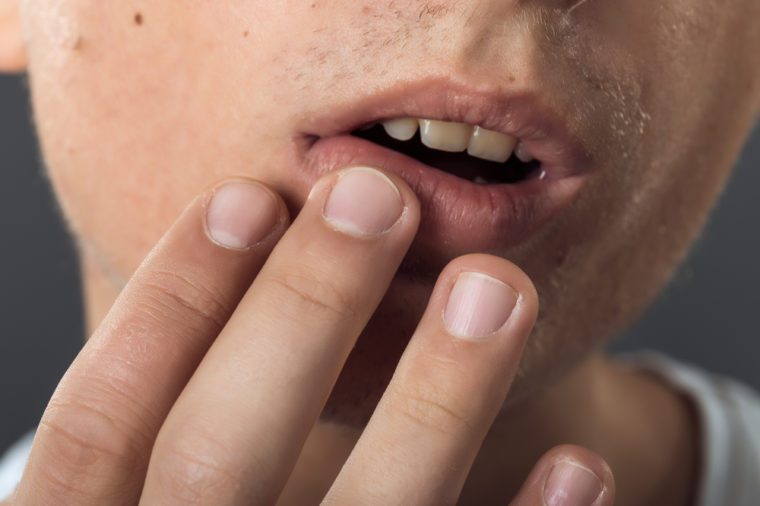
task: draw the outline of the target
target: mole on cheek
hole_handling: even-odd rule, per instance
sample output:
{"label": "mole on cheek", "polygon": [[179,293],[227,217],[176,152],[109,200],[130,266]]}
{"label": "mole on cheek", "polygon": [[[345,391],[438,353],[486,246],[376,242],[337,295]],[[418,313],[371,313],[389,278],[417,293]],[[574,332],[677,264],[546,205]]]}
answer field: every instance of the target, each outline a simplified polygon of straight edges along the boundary
{"label": "mole on cheek", "polygon": [[144,20],[143,16],[141,12],[136,12],[133,19],[135,25],[140,26],[143,24]]}

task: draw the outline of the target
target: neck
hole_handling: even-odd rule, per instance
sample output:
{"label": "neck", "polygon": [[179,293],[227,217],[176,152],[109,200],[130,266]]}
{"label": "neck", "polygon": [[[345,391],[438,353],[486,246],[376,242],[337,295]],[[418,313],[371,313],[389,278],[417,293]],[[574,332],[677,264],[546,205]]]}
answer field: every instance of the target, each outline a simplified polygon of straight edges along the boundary
{"label": "neck", "polygon": [[596,354],[538,398],[531,399],[522,406],[515,406],[495,423],[483,444],[463,493],[463,504],[480,504],[489,499],[511,497],[517,491],[530,470],[541,455],[554,446],[570,443],[588,448],[603,456],[612,469],[616,480],[618,500],[615,504],[690,504],[696,479],[696,465],[683,463],[695,463],[697,435],[692,410],[688,401],[650,375],[624,366],[601,354]]}
{"label": "neck", "polygon": [[[615,474],[618,504],[658,504],[685,505],[693,502],[699,459],[696,416],[690,402],[649,374],[628,368],[600,354],[595,354],[556,384],[519,405],[511,406],[500,414],[485,439],[460,497],[460,505],[481,504],[499,501],[506,503],[516,492],[532,467],[542,454],[556,445],[570,443],[586,447],[602,455]],[[361,434],[361,430],[321,421],[314,427],[278,504],[282,506],[316,503],[323,497]],[[88,335],[94,330],[118,296],[120,289],[98,264],[83,254],[82,269]]]}
{"label": "neck", "polygon": [[[509,502],[539,457],[552,447],[567,443],[577,444],[595,451],[605,458],[615,475],[619,505],[654,504],[686,505],[693,503],[698,473],[698,433],[691,403],[647,373],[630,369],[598,353],[558,383],[536,398],[503,412],[491,428],[474,463],[458,504],[471,505]],[[312,431],[300,459],[278,504],[282,506],[316,503],[324,496],[361,434],[359,430],[320,421]]]}

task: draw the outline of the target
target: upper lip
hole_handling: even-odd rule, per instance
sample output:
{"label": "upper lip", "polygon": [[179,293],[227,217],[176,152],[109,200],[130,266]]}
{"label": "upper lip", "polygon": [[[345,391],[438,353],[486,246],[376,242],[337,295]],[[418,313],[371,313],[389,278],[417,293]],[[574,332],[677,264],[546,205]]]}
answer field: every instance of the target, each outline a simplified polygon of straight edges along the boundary
{"label": "upper lip", "polygon": [[568,118],[564,117],[550,105],[548,100],[536,91],[525,89],[506,89],[496,86],[483,85],[475,87],[445,79],[426,79],[419,81],[396,84],[382,92],[365,95],[336,105],[326,115],[308,114],[301,126],[302,137],[309,145],[321,138],[347,134],[365,125],[385,120],[404,117],[432,119],[462,123],[481,127],[518,138],[536,159],[540,161],[542,168],[552,179],[576,175],[587,170],[592,165],[588,152],[570,131]]}

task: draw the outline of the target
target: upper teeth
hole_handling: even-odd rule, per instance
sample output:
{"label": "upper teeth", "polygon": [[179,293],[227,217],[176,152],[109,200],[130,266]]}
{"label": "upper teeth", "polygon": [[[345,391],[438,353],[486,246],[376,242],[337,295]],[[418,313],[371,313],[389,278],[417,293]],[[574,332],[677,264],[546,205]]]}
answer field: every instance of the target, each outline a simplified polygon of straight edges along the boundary
{"label": "upper teeth", "polygon": [[401,118],[382,122],[387,134],[392,138],[403,141],[407,141],[413,138],[419,127],[421,131],[421,140],[424,145],[432,149],[450,152],[460,152],[467,151],[471,156],[495,162],[503,163],[509,159],[513,152],[517,143],[517,139],[511,136],[479,127],[457,123],[426,119]]}
{"label": "upper teeth", "polygon": [[383,122],[383,126],[387,134],[392,138],[403,141],[407,141],[413,138],[419,126],[418,120],[407,118],[391,120]]}
{"label": "upper teeth", "polygon": [[423,144],[430,148],[450,152],[461,152],[467,149],[473,133],[473,128],[469,125],[432,120],[420,120],[421,132],[421,139]]}
{"label": "upper teeth", "polygon": [[525,147],[524,143],[518,143],[515,149],[514,153],[517,158],[521,161],[526,163],[535,160],[529,150]]}

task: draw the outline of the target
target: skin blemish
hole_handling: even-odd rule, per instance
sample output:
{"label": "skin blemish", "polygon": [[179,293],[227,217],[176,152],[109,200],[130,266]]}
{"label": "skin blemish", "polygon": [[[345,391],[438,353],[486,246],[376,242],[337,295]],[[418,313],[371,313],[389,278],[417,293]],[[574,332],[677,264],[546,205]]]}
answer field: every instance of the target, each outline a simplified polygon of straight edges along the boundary
{"label": "skin blemish", "polygon": [[138,26],[142,26],[144,22],[144,18],[141,12],[136,12],[138,13],[135,13],[133,18],[134,24]]}
{"label": "skin blemish", "polygon": [[566,263],[566,261],[570,252],[569,250],[569,246],[559,246],[555,252],[555,258],[556,266],[559,267]]}
{"label": "skin blemish", "polygon": [[62,15],[54,16],[55,22],[49,32],[49,36],[57,48],[67,51],[75,52],[81,50],[83,45],[83,38],[77,25],[74,21],[67,17]]}
{"label": "skin blemish", "polygon": [[249,36],[249,31],[247,30],[246,29],[243,33],[243,37],[246,38]]}

